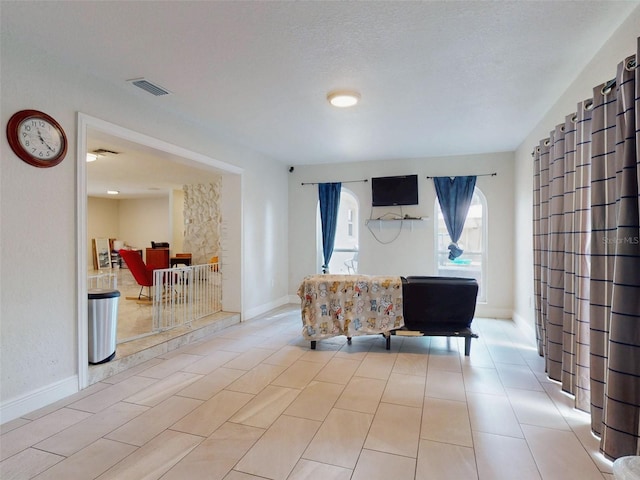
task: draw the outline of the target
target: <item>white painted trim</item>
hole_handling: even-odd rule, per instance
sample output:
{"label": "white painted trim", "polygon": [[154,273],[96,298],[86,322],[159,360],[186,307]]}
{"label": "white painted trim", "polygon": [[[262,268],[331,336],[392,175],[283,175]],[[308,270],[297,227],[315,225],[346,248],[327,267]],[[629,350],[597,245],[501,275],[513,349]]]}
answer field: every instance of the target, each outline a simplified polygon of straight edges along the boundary
{"label": "white painted trim", "polygon": [[288,304],[290,296],[286,295],[271,302],[250,309],[245,312],[242,318],[243,321],[251,319],[263,314],[269,311],[284,305]]}
{"label": "white painted trim", "polygon": [[[217,168],[227,173],[241,175],[241,184],[244,188],[244,169],[178,146],[85,114],[78,111],[77,118],[77,150],[76,154],[77,176],[77,204],[76,208],[77,250],[77,268],[78,349],[78,386],[80,390],[86,388],[89,380],[88,371],[88,304],[86,279],[87,271],[87,227],[86,223],[87,209],[87,177],[86,170],[87,132],[89,128],[101,131],[111,135],[186,159]],[[243,273],[241,269],[240,288],[244,290]]]}
{"label": "white painted trim", "polygon": [[534,327],[523,317],[515,312],[513,314],[513,319],[515,323],[518,327],[527,337],[532,339],[535,343],[536,336]]}
{"label": "white painted trim", "polygon": [[491,318],[508,319],[512,319],[513,310],[502,308],[495,308],[487,307],[480,304],[476,306],[475,317],[482,318]]}
{"label": "white painted trim", "polygon": [[78,386],[79,382],[77,376],[72,376],[60,381],[45,386],[5,402],[0,407],[0,424],[3,424],[30,412],[37,410],[78,392]]}

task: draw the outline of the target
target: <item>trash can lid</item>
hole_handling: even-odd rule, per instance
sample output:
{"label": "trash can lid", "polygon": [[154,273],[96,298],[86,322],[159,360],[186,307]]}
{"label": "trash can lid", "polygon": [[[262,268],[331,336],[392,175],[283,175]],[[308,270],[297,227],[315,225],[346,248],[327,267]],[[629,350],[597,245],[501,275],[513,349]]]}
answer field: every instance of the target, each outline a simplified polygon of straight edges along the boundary
{"label": "trash can lid", "polygon": [[109,289],[101,289],[95,288],[97,289],[88,289],[88,299],[100,299],[120,297],[120,292],[117,290]]}

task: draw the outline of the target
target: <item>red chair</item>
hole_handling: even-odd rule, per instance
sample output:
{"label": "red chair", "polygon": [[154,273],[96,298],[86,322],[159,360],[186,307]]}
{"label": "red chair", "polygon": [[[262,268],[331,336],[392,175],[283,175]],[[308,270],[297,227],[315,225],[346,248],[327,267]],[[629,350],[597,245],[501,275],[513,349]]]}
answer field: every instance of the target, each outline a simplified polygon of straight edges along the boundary
{"label": "red chair", "polygon": [[[136,281],[141,287],[137,300],[144,300],[140,297],[146,297],[147,301],[151,301],[152,299],[150,289],[153,285],[153,273],[154,269],[147,266],[144,262],[139,252],[134,250],[119,250],[119,254],[126,264]],[[148,288],[148,295],[142,294],[144,286]],[[134,297],[125,297],[128,299],[137,299]]]}

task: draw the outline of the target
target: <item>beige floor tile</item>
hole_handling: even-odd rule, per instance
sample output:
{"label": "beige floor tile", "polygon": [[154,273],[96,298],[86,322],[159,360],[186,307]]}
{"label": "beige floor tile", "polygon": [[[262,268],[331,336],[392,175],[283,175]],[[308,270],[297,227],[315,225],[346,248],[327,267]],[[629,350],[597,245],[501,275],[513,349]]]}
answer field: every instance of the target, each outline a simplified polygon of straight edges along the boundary
{"label": "beige floor tile", "polygon": [[203,400],[208,400],[246,373],[246,370],[232,369],[221,367],[208,374],[176,393],[176,395]]}
{"label": "beige floor tile", "polygon": [[223,390],[175,423],[171,427],[172,429],[205,437],[209,436],[255,396],[238,392],[234,392]]}
{"label": "beige floor tile", "polygon": [[375,415],[364,445],[366,449],[416,458],[417,454],[421,427],[422,405],[418,408],[385,403],[381,403]]}
{"label": "beige floor tile", "polygon": [[182,353],[205,356],[214,355],[220,351],[224,351],[227,353],[234,353],[238,354],[241,352],[229,352],[223,348],[228,344],[229,340],[224,338],[220,338],[220,334],[224,332],[224,330],[195,344],[186,346],[182,349]]}
{"label": "beige floor tile", "polygon": [[425,376],[427,372],[428,362],[429,357],[427,352],[428,350],[423,353],[404,352],[401,350],[398,354],[392,370],[393,373],[396,373],[408,375]]}
{"label": "beige floor tile", "polygon": [[285,387],[301,389],[307,386],[323,367],[324,363],[311,362],[298,360],[288,368],[272,382],[273,385]]}
{"label": "beige floor tile", "polygon": [[161,478],[165,473],[203,441],[202,437],[170,430],[166,430],[152,440],[98,477],[98,480],[155,480]]}
{"label": "beige floor tile", "polygon": [[544,391],[537,378],[528,366],[529,365],[516,365],[496,363],[496,368],[502,383],[505,388],[514,388],[530,390]]}
{"label": "beige floor tile", "polygon": [[78,410],[95,413],[105,409],[111,405],[115,404],[149,386],[156,382],[157,379],[138,376],[133,376],[110,386],[98,392],[88,396],[69,405],[69,407]]}
{"label": "beige floor tile", "polygon": [[[433,369],[454,372],[460,372],[462,371],[460,355],[454,343],[451,350],[445,347],[441,349],[434,349],[432,341],[432,346],[430,350],[428,370],[432,370]],[[439,336],[433,340],[442,340]]]}
{"label": "beige floor tile", "polygon": [[161,379],[166,377],[185,368],[191,364],[202,359],[202,356],[198,355],[182,354],[177,354],[152,367],[139,373],[140,376]]}
{"label": "beige floor tile", "polygon": [[265,429],[269,427],[295,399],[299,395],[300,390],[270,385],[265,388],[238,411],[229,421],[242,424]]}
{"label": "beige floor tile", "polygon": [[475,393],[467,393],[469,414],[473,431],[523,438],[523,434],[515,414],[507,397],[503,396],[491,395]]}
{"label": "beige floor tile", "polygon": [[478,479],[475,457],[473,448],[425,440],[420,440],[419,451],[417,460],[416,479],[459,480],[474,480]]}
{"label": "beige floor tile", "polygon": [[361,362],[358,360],[353,360],[341,357],[336,357],[334,356],[322,369],[316,376],[314,379],[318,381],[336,383],[346,385],[359,367]]}
{"label": "beige floor tile", "polygon": [[[5,434],[15,429],[31,423],[30,419],[19,417],[0,425],[0,435]],[[51,413],[52,410],[46,413]],[[59,407],[54,410],[60,409]]]}
{"label": "beige floor tile", "polygon": [[453,444],[468,447],[473,447],[473,442],[471,432],[471,426],[466,403],[449,400],[432,398],[426,397],[424,403],[420,434],[420,438],[440,442]]}
{"label": "beige floor tile", "polygon": [[173,396],[158,405],[149,409],[145,412],[112,432],[105,437],[109,439],[140,446],[146,443],[202,404],[202,401],[189,398]]}
{"label": "beige floor tile", "polygon": [[65,457],[39,450],[35,448],[28,448],[8,458],[0,463],[0,478],[8,480],[13,479],[29,479],[37,475],[65,459]]}
{"label": "beige floor tile", "polygon": [[[426,336],[418,336],[416,337],[399,337],[404,339],[403,340],[400,350],[401,353],[406,353],[417,354],[421,355],[428,356],[430,346],[432,337]],[[392,337],[392,343],[397,340],[393,337]]]}
{"label": "beige floor tile", "polygon": [[69,408],[63,408],[40,418],[0,436],[0,462],[19,452],[89,417],[87,412],[80,411]]}
{"label": "beige floor tile", "polygon": [[367,355],[372,345],[371,341],[366,339],[368,337],[357,337],[350,346],[345,342],[341,349],[335,354],[335,358],[345,358],[358,361],[362,361]]}
{"label": "beige floor tile", "polygon": [[286,346],[281,348],[273,354],[264,360],[263,364],[264,363],[272,365],[279,365],[287,367],[291,366],[294,363],[302,356],[306,353],[306,350],[299,347],[293,346]]}
{"label": "beige floor tile", "polygon": [[123,402],[119,402],[73,425],[35,445],[39,449],[67,457],[86,447],[148,410],[148,407]]}
{"label": "beige floor tile", "polygon": [[381,401],[389,403],[421,408],[422,406],[425,393],[425,380],[424,376],[419,376],[407,375],[395,373],[391,373],[382,397]]}
{"label": "beige floor tile", "polygon": [[478,477],[482,480],[538,480],[542,478],[525,440],[511,437],[480,432],[474,432],[474,444],[478,473]]}
{"label": "beige floor tile", "polygon": [[369,352],[360,365],[355,374],[356,376],[376,379],[387,380],[393,368],[397,355],[396,353],[389,353]]}
{"label": "beige floor tile", "polygon": [[264,477],[261,477],[245,473],[232,470],[228,475],[224,477],[224,480],[264,480]]}
{"label": "beige floor tile", "polygon": [[429,397],[453,400],[458,401],[466,401],[466,397],[465,386],[462,373],[443,370],[429,369],[426,379],[426,384],[425,395]]}
{"label": "beige floor tile", "polygon": [[228,390],[254,394],[258,394],[262,390],[283,372],[288,367],[277,365],[272,365],[263,363],[255,367],[236,380],[225,388]]}
{"label": "beige floor tile", "polygon": [[241,350],[244,352],[232,360],[223,365],[227,368],[230,368],[244,370],[250,370],[272,355],[275,351],[261,348],[252,348],[247,351]]}
{"label": "beige floor tile", "polygon": [[182,369],[183,372],[194,373],[206,375],[236,358],[241,354],[237,352],[230,352],[222,350],[212,352],[200,359],[188,365]]}
{"label": "beige floor tile", "polygon": [[184,389],[189,385],[203,377],[203,375],[183,372],[175,372],[162,379],[146,388],[127,398],[123,401],[151,407],[157,405],[179,391]]}
{"label": "beige floor tile", "polygon": [[572,432],[567,432],[529,425],[522,425],[525,437],[537,465],[544,479],[557,479],[574,478],[582,480],[602,480],[602,474],[576,437]]}
{"label": "beige floor tile", "polygon": [[308,350],[300,357],[300,360],[311,362],[315,362],[325,364],[331,360],[335,355],[339,349],[339,345],[334,345],[325,341],[322,349]]}
{"label": "beige floor tile", "polygon": [[351,480],[352,470],[322,463],[314,462],[309,460],[301,459],[297,464],[287,480]]}
{"label": "beige floor tile", "polygon": [[305,459],[331,464],[350,469],[354,469],[373,419],[373,415],[334,408],[329,414],[303,455]]}
{"label": "beige floor tile", "polygon": [[225,423],[192,451],[181,460],[163,476],[161,480],[213,480],[222,479],[230,472],[233,467],[255,443],[263,435],[264,430],[238,424]]}
{"label": "beige floor tile", "polygon": [[613,462],[605,458],[599,449],[600,445],[600,440],[592,434],[590,416],[583,412],[575,410],[573,417],[566,417],[566,420],[578,440],[602,473],[612,473]]}
{"label": "beige floor tile", "polygon": [[79,479],[92,479],[97,477],[112,467],[137,450],[137,447],[130,445],[105,439],[100,439],[82,450],[58,463],[33,479],[42,480]]}
{"label": "beige floor tile", "polygon": [[496,369],[492,368],[483,368],[466,366],[463,369],[463,375],[465,390],[469,392],[499,395],[507,395]]}
{"label": "beige floor tile", "polygon": [[338,408],[373,414],[377,409],[385,388],[386,384],[385,380],[374,379],[361,377],[353,377],[347,385],[335,405]]}
{"label": "beige floor tile", "polygon": [[387,480],[391,479],[398,480],[413,480],[415,475],[416,461],[414,458],[409,458],[365,449],[360,456],[353,474],[352,480]]}
{"label": "beige floor tile", "polygon": [[566,421],[557,408],[554,403],[544,391],[538,391],[507,388],[507,394],[513,409],[520,424],[533,425],[564,430],[571,430]]}
{"label": "beige floor tile", "polygon": [[300,457],[320,426],[320,422],[283,415],[270,427],[234,468],[234,470],[275,480],[284,480],[292,471]]}
{"label": "beige floor tile", "polygon": [[504,340],[504,341],[492,343],[487,343],[487,347],[494,362],[495,363],[527,365],[517,347],[510,345],[508,340]]}
{"label": "beige floor tile", "polygon": [[345,386],[333,383],[320,382],[314,380],[300,393],[284,413],[288,415],[314,420],[323,421],[335,404]]}

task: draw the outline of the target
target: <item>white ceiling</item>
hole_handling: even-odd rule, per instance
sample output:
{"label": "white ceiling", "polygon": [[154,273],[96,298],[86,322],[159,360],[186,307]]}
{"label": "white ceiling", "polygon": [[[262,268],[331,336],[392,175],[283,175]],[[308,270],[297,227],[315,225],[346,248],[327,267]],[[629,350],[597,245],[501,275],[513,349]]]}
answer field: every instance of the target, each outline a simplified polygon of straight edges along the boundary
{"label": "white ceiling", "polygon": [[[234,141],[290,165],[422,157],[515,150],[620,23],[639,3],[635,1],[521,1],[317,1],[313,2],[253,1],[125,1],[15,2],[2,1],[2,33],[19,42],[42,47],[65,62],[122,87],[122,95],[143,95],[149,102],[209,129],[214,135]],[[326,94],[333,89],[355,89],[363,96],[360,105],[344,111],[328,106]],[[173,92],[171,96],[155,97],[130,85],[125,80],[144,77]]]}

